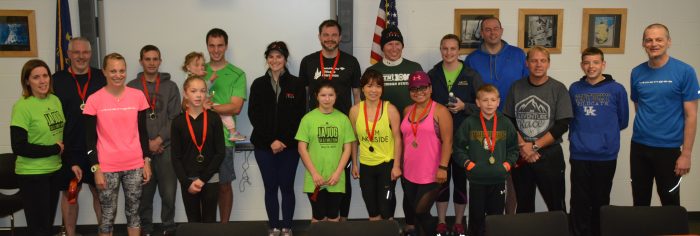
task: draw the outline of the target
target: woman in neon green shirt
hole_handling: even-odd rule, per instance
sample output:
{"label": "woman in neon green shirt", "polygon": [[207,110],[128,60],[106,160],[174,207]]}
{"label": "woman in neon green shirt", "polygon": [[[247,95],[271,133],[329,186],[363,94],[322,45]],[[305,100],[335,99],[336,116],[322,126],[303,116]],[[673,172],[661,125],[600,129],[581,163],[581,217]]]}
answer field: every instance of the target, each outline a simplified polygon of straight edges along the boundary
{"label": "woman in neon green shirt", "polygon": [[58,177],[61,166],[61,154],[64,148],[62,140],[65,121],[60,101],[57,97],[53,95],[50,69],[46,63],[36,58],[25,63],[22,69],[20,81],[23,89],[22,97],[13,106],[11,121],[11,145],[13,152],[17,157],[15,171],[18,175],[20,189],[22,196],[26,220],[30,235],[52,235],[51,231],[54,220],[62,178]]}

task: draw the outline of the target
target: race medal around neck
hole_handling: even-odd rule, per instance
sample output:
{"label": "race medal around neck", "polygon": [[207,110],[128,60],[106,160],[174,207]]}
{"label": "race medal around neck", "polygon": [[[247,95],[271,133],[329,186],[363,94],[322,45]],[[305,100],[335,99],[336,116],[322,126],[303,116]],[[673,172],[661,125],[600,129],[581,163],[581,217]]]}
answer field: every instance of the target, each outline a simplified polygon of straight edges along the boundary
{"label": "race medal around neck", "polygon": [[188,125],[188,130],[192,140],[199,152],[198,156],[196,156],[195,161],[198,163],[203,163],[204,161],[204,157],[202,154],[202,149],[203,149],[206,138],[207,130],[208,126],[207,111],[203,109],[203,117],[202,136],[202,140],[201,144],[198,144],[195,135],[190,119],[189,112],[187,111],[185,112],[187,125]]}
{"label": "race medal around neck", "polygon": [[85,108],[85,104],[88,87],[91,79],[91,69],[88,68],[88,78],[85,84],[81,90],[81,88],[74,71],[70,68],[68,69],[75,81],[78,94],[81,99],[82,102],[80,106],[79,105],[80,110],[84,110]]}
{"label": "race medal around neck", "polygon": [[158,94],[160,82],[160,76],[159,74],[156,78],[155,86],[155,90],[153,98],[150,98],[146,82],[145,75],[142,75],[142,84],[144,93],[149,104],[151,108],[151,112],[149,113],[148,117],[150,120],[154,120],[157,118],[156,111],[156,101]]}
{"label": "race medal around neck", "polygon": [[380,99],[376,109],[371,131],[369,129],[367,110],[367,105],[366,101],[363,105],[364,111],[364,118],[366,131],[369,141],[370,145],[368,149],[369,149],[370,152],[374,152],[374,149],[372,145],[374,138],[376,124],[378,123],[378,119],[380,111],[382,106],[382,102],[381,99]]}
{"label": "race medal around neck", "polygon": [[[419,122],[417,121],[415,116],[416,112],[417,104],[414,104],[413,108],[411,112],[412,115],[410,120],[409,120],[412,130],[414,137],[414,139],[411,144],[413,148],[417,148],[418,146],[417,140],[417,135]],[[427,106],[423,109],[423,111],[421,115],[419,115],[418,119],[422,119],[425,114],[426,116],[428,109],[429,111],[432,105],[432,99],[430,99]]]}
{"label": "race medal around neck", "polygon": [[493,119],[493,123],[492,134],[490,138],[486,126],[485,120],[483,115],[484,114],[480,112],[480,119],[485,139],[484,144],[485,142],[485,146],[487,146],[490,153],[490,156],[488,160],[490,164],[495,164],[496,161],[494,157],[494,152],[497,139],[496,137],[497,121],[497,115],[494,114]]}

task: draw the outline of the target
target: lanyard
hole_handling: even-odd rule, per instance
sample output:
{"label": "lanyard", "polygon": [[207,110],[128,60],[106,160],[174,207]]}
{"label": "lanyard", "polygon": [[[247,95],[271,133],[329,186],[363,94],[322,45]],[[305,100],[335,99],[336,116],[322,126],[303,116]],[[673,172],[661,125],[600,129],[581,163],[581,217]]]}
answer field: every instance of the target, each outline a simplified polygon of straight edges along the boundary
{"label": "lanyard", "polygon": [[[419,122],[417,121],[415,116],[416,114],[416,109],[418,104],[414,104],[413,108],[411,112],[412,116],[411,117],[412,122],[409,119],[414,137],[414,141],[413,144],[415,148],[417,145],[415,139],[417,139],[417,135]],[[428,100],[428,104],[424,109],[421,115],[419,115],[418,119],[421,119],[427,112],[431,108],[432,104],[432,99]]]}
{"label": "lanyard", "polygon": [[[365,102],[363,107],[364,109],[364,115],[366,132],[368,136],[370,144],[370,147],[373,140],[373,136],[374,138],[376,124],[378,123],[378,119],[381,107],[382,107],[382,103],[381,98],[376,108],[375,115],[371,131],[371,133],[369,129],[367,110],[367,103]],[[369,151],[373,151],[373,149]]]}
{"label": "lanyard", "polygon": [[488,142],[489,150],[492,154],[493,155],[497,139],[496,139],[497,119],[497,114],[494,114],[494,118],[493,116],[494,121],[493,125],[491,138],[489,138],[488,130],[487,130],[484,118],[483,113],[480,112],[480,119],[485,138]]}
{"label": "lanyard", "polygon": [[149,94],[145,77],[145,75],[143,75],[142,78],[142,83],[144,90],[145,95],[148,102],[151,107],[153,113],[155,113],[156,107],[156,101],[159,89],[160,79],[160,75],[157,76],[156,81],[155,88],[155,92],[153,98],[150,98]]}
{"label": "lanyard", "polygon": [[68,70],[70,72],[76,83],[77,90],[78,94],[81,99],[83,104],[85,103],[88,88],[91,78],[91,69],[88,69],[88,77],[87,81],[81,91],[81,88],[78,81],[76,76],[74,72],[70,67]]}
{"label": "lanyard", "polygon": [[207,125],[208,121],[207,116],[207,111],[203,109],[203,119],[202,136],[202,140],[201,145],[197,143],[197,141],[195,137],[195,135],[190,119],[189,112],[187,111],[185,112],[189,133],[193,142],[198,150],[201,157],[202,153],[202,149],[203,149],[206,138],[207,130],[208,126]]}
{"label": "lanyard", "polygon": [[[339,50],[334,61],[334,63],[329,75],[328,79],[331,80],[333,80],[333,75],[336,69],[336,67],[338,63],[340,55],[340,51]],[[322,77],[325,76],[325,70],[323,54],[322,52],[319,52],[319,57],[321,69],[321,73]]]}

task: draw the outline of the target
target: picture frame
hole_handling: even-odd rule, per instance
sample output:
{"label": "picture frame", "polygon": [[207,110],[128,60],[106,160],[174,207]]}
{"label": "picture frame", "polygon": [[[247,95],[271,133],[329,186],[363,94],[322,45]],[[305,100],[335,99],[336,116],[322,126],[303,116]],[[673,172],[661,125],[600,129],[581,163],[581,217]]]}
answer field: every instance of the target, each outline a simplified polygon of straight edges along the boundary
{"label": "picture frame", "polygon": [[499,15],[499,9],[454,9],[454,34],[458,36],[461,40],[459,55],[468,54],[478,48],[481,43],[480,26],[483,19],[493,16],[498,17]]}
{"label": "picture frame", "polygon": [[535,46],[541,46],[547,48],[551,54],[561,54],[563,29],[563,9],[519,9],[518,42],[518,46],[526,52],[531,48]]}
{"label": "picture frame", "polygon": [[583,8],[583,14],[581,40],[581,51],[582,51],[589,47],[596,47],[607,54],[623,54],[625,49],[627,14],[627,8]]}
{"label": "picture frame", "polygon": [[37,44],[35,12],[34,10],[0,10],[0,57],[37,57]]}

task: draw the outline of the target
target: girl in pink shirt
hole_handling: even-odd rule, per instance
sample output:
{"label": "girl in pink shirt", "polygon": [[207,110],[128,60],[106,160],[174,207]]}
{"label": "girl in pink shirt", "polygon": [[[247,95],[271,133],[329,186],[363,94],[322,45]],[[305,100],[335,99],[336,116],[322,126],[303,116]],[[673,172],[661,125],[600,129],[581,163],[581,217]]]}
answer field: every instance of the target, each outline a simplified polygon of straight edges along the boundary
{"label": "girl in pink shirt", "polygon": [[[447,168],[452,150],[452,118],[447,108],[431,99],[432,89],[430,79],[424,71],[416,71],[409,76],[408,84],[410,97],[415,103],[404,109],[404,118],[401,124],[404,148],[403,155],[403,175],[402,184],[404,191],[404,198],[403,207],[406,218],[406,232],[415,231],[420,235],[434,235],[432,221],[430,210],[439,193],[440,184],[445,183],[447,176]],[[414,229],[414,223],[418,223],[418,229]]]}
{"label": "girl in pink shirt", "polygon": [[127,219],[128,235],[135,236],[140,235],[140,218],[138,214],[139,201],[141,194],[141,184],[149,181],[151,176],[150,161],[148,153],[148,137],[146,129],[146,110],[150,107],[141,90],[125,87],[126,63],[123,57],[117,53],[112,53],[105,56],[103,68],[103,72],[107,80],[107,85],[90,96],[87,101],[83,112],[86,116],[86,134],[88,155],[92,164],[91,170],[94,174],[102,211],[102,217],[99,221],[99,236],[111,235],[117,208],[119,185],[123,185],[125,200],[125,214]]}

